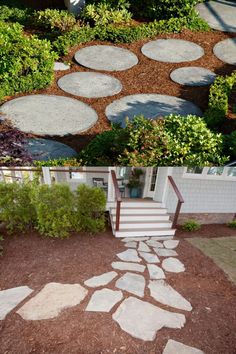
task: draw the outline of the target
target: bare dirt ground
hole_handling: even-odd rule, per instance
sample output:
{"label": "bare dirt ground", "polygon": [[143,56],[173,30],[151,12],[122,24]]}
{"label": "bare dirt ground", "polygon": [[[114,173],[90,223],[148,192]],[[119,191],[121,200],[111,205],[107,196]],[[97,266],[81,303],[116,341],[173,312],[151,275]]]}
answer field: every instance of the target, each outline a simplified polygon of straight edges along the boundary
{"label": "bare dirt ground", "polygon": [[[224,272],[215,265],[212,260],[188,242],[183,238],[201,236],[208,237],[236,235],[236,231],[222,225],[203,226],[200,231],[189,234],[182,231],[177,231],[177,236],[181,241],[177,249],[180,260],[185,264],[186,272],[177,274],[167,273],[167,282],[191,302],[194,310],[190,313],[179,311],[186,315],[186,323],[183,329],[177,330],[164,328],[157,333],[156,339],[152,342],[145,342],[134,338],[125,332],[112,320],[111,315],[116,309],[118,305],[113,308],[111,313],[91,313],[83,312],[93,291],[89,288],[89,294],[81,304],[64,311],[56,318],[48,320],[36,321],[25,321],[13,310],[4,321],[0,321],[0,354],[51,353],[102,354],[106,353],[127,354],[161,354],[169,338],[179,341],[202,350],[207,354],[234,354],[236,350],[236,288],[227,278]],[[22,285],[27,285],[36,291],[41,289],[48,282],[77,283],[81,284],[90,277],[112,270],[111,263],[116,260],[116,253],[126,250],[121,241],[113,237],[110,230],[104,233],[95,235],[83,234],[74,234],[68,239],[64,240],[43,238],[36,233],[26,233],[10,236],[5,236],[4,247],[4,253],[0,260],[0,289],[6,289]],[[157,305],[146,290],[144,300]],[[114,289],[115,280],[106,287]],[[148,279],[147,270],[144,277]],[[162,309],[166,307],[157,303]],[[130,295],[124,292],[125,298]]]}

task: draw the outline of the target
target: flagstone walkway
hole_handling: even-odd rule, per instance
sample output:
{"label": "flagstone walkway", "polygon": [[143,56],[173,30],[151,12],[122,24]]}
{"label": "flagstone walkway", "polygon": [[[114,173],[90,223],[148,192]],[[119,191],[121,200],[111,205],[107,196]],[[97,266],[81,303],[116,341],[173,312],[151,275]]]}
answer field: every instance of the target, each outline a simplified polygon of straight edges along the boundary
{"label": "flagstone walkway", "polygon": [[[27,287],[19,287],[0,291],[0,319],[3,320],[17,306],[17,314],[27,321],[36,321],[57,318],[61,312],[71,307],[77,306],[83,301],[88,302],[84,312],[93,312],[110,313],[113,320],[120,326],[121,330],[126,332],[133,337],[147,341],[158,340],[157,334],[163,327],[179,330],[185,326],[186,322],[185,312],[192,312],[192,304],[164,280],[169,272],[184,272],[185,268],[181,261],[177,259],[178,255],[175,249],[179,246],[179,240],[155,241],[145,237],[139,242],[139,238],[123,239],[124,251],[113,256],[115,260],[120,259],[111,264],[111,268],[102,274],[95,274],[85,281],[83,285],[75,284],[48,283],[37,293]],[[188,353],[199,354],[203,352],[195,348],[188,347],[188,343],[181,343],[169,340],[163,353]],[[154,304],[142,299],[147,291],[154,300]],[[124,272],[122,276],[112,269],[116,269],[117,262],[120,269]],[[139,274],[148,267],[150,277]],[[95,289],[87,300],[88,292],[86,287]],[[115,279],[113,289],[105,288]],[[174,253],[174,258],[170,257],[168,252]],[[134,248],[129,248],[131,242]],[[169,261],[169,267],[164,266]],[[24,299],[24,305],[20,305]],[[30,294],[30,299],[26,299]]]}

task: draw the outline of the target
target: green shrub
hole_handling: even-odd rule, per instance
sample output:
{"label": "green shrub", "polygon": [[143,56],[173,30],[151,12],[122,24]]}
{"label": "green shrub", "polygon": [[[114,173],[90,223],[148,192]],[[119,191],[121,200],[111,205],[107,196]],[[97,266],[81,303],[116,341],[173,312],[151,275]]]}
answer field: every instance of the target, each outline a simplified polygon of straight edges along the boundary
{"label": "green shrub", "polygon": [[13,230],[22,231],[25,229],[34,225],[36,217],[35,210],[31,202],[30,196],[31,188],[29,184],[10,183],[6,183],[2,182],[0,185],[0,220],[6,223],[6,226],[9,232],[13,232]]}
{"label": "green shrub", "polygon": [[82,183],[78,188],[76,192],[76,199],[75,206],[76,204],[75,222],[75,226],[78,231],[82,230],[92,232],[105,231],[105,215],[106,197],[104,192],[102,189],[95,187],[90,187]]}
{"label": "green shrub", "polygon": [[236,230],[236,220],[233,220],[226,225],[231,228],[235,228]]}
{"label": "green shrub", "polygon": [[2,243],[4,240],[3,236],[0,235],[0,256],[4,255],[3,254],[3,247]]}
{"label": "green shrub", "polygon": [[33,161],[33,165],[38,167],[49,166],[47,167],[58,166],[70,166],[68,167],[75,166],[80,166],[80,162],[75,158],[62,158],[60,159],[56,159],[44,161],[39,161],[37,160]]}
{"label": "green shrub", "polygon": [[6,96],[19,92],[30,92],[36,89],[41,89],[46,87],[51,84],[54,76],[53,65],[57,57],[55,53],[52,51],[50,43],[45,40],[40,40],[34,36],[28,37],[23,35],[22,28],[19,24],[8,24],[0,21],[0,101]]}
{"label": "green shrub", "polygon": [[225,153],[230,154],[230,155],[233,161],[234,160],[236,159],[236,130],[232,132],[230,133],[232,134],[226,135],[224,137],[224,143]]}
{"label": "green shrub", "polygon": [[190,231],[188,232],[195,231],[196,231],[200,229],[200,225],[197,221],[193,220],[187,220],[182,226],[183,230],[186,231]]}
{"label": "green shrub", "polygon": [[205,118],[209,127],[217,129],[223,124],[226,116],[228,112],[228,105],[229,97],[236,82],[236,70],[231,75],[225,76],[218,76],[213,83],[210,88],[208,107],[205,113]]}
{"label": "green shrub", "polygon": [[69,236],[69,233],[72,229],[73,225],[74,205],[74,201],[73,194],[67,185],[56,184],[51,186],[46,185],[42,185],[38,186],[33,190],[32,195],[32,202],[36,211],[37,217],[37,222],[36,229],[42,234],[51,237],[64,238]]}
{"label": "green shrub", "polygon": [[0,3],[0,21],[18,22],[23,25],[25,25],[30,22],[31,18],[33,14],[33,10],[17,5],[14,7],[8,6],[8,4],[4,5],[1,5]]}
{"label": "green shrub", "polygon": [[52,31],[66,32],[70,30],[72,30],[76,23],[76,20],[74,15],[65,10],[47,9],[45,10],[39,11],[35,11],[34,16],[35,23],[34,24],[42,28],[48,29]]}

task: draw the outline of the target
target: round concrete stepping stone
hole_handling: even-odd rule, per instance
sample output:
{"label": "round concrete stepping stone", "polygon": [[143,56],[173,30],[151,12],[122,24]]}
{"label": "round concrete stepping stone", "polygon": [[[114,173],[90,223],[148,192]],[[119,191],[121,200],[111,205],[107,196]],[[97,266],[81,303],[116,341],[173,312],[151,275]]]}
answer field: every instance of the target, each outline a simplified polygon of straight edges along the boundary
{"label": "round concrete stepping stone", "polygon": [[162,269],[159,267],[153,264],[147,264],[148,272],[149,270],[150,279],[164,279],[166,278],[164,273]]}
{"label": "round concrete stepping stone", "polygon": [[121,71],[126,70],[134,66],[139,62],[137,56],[130,51],[126,49],[114,46],[106,45],[95,45],[93,46],[88,46],[79,50],[75,54],[75,60],[81,65],[88,68],[96,70],[113,71]]}
{"label": "round concrete stepping stone", "polygon": [[161,242],[157,241],[151,239],[151,240],[146,241],[146,243],[150,246],[154,248],[164,248],[164,246]]}
{"label": "round concrete stepping stone", "polygon": [[143,252],[139,252],[140,255],[146,262],[151,263],[158,263],[160,262],[159,258],[155,255],[150,253]]}
{"label": "round concrete stepping stone", "polygon": [[118,276],[118,275],[115,271],[111,271],[100,275],[99,276],[95,276],[91,278],[84,282],[85,285],[89,287],[97,287],[106,285],[111,282],[114,278]]}
{"label": "round concrete stepping stone", "polygon": [[76,157],[78,155],[77,152],[68,146],[62,143],[52,140],[40,138],[28,138],[24,146],[27,152],[29,153],[33,160],[47,161],[51,159],[68,158]]}
{"label": "round concrete stepping stone", "polygon": [[163,242],[165,248],[170,249],[175,249],[179,244],[179,240],[167,240]]}
{"label": "round concrete stepping stone", "polygon": [[170,76],[173,81],[182,85],[191,86],[204,86],[209,85],[213,83],[216,77],[216,74],[209,70],[201,67],[183,67],[175,70],[171,72]]}
{"label": "round concrete stepping stone", "polygon": [[184,344],[171,339],[169,339],[163,352],[163,354],[200,354],[204,354],[204,352],[198,349]]}
{"label": "round concrete stepping stone", "polygon": [[95,291],[90,300],[85,310],[85,311],[96,312],[110,312],[114,305],[123,299],[123,295],[121,291],[116,291],[108,289],[104,289]]}
{"label": "round concrete stepping stone", "polygon": [[54,65],[54,71],[65,71],[70,69],[70,65],[62,63],[63,62],[55,62]]}
{"label": "round concrete stepping stone", "polygon": [[140,297],[144,297],[145,279],[142,275],[139,275],[131,273],[125,273],[121,278],[117,280],[115,286],[120,289],[131,293]]}
{"label": "round concrete stepping stone", "polygon": [[60,136],[78,133],[87,130],[95,124],[98,118],[96,112],[86,104],[78,100],[62,96],[50,95],[42,95],[31,95],[15,98],[3,104],[0,108],[0,113],[3,113],[7,119],[11,120],[14,126],[20,130],[28,133],[32,133],[40,135],[56,135]]}
{"label": "round concrete stepping stone", "polygon": [[154,250],[158,256],[163,257],[173,257],[178,256],[177,252],[171,249],[157,248],[154,249]]}
{"label": "round concrete stepping stone", "polygon": [[121,240],[123,242],[137,242],[149,240],[149,237],[127,237]]}
{"label": "round concrete stepping stone", "polygon": [[139,242],[139,244],[138,251],[145,252],[151,252],[151,249],[143,242]]}
{"label": "round concrete stepping stone", "polygon": [[64,76],[58,80],[58,86],[64,91],[71,94],[88,98],[97,98],[111,96],[117,94],[122,90],[122,86],[121,82],[117,79],[111,76],[99,73],[93,72],[75,72],[77,73],[72,73]]}
{"label": "round concrete stepping stone", "polygon": [[20,308],[17,312],[23,319],[28,320],[40,320],[53,318],[58,316],[63,309],[71,307],[78,305],[86,296],[88,291],[79,284],[68,284],[52,283],[48,283],[36,296],[31,299]]}
{"label": "round concrete stepping stone", "polygon": [[17,287],[0,291],[0,320],[4,320],[8,313],[9,313],[21,302],[34,291],[27,286],[19,286],[21,287]]}
{"label": "round concrete stepping stone", "polygon": [[150,293],[153,298],[157,301],[165,305],[175,308],[183,310],[190,311],[192,310],[192,307],[190,303],[181,295],[174,289],[163,280],[153,280],[155,281],[150,281],[148,288],[150,289]]}
{"label": "round concrete stepping stone", "polygon": [[175,114],[186,115],[191,114],[199,116],[202,116],[202,112],[196,105],[189,101],[179,98],[173,96],[157,94],[138,94],[126,96],[114,101],[106,107],[105,113],[108,119],[113,123],[120,123],[124,127],[127,116],[131,121],[135,116],[142,115],[148,119],[155,119],[161,116],[167,116],[171,114]]}
{"label": "round concrete stepping stone", "polygon": [[175,258],[169,257],[171,258],[164,259],[162,263],[162,268],[167,271],[170,272],[177,273],[186,271],[185,270],[185,268],[182,262]]}
{"label": "round concrete stepping stone", "polygon": [[118,323],[122,330],[128,333],[135,338],[141,339],[145,341],[152,341],[155,339],[157,331],[164,327],[171,328],[181,328],[185,325],[186,320],[184,315],[172,312],[167,311],[160,308],[147,302],[143,301],[133,297],[128,297],[130,298],[124,300],[112,316],[113,319]]}
{"label": "round concrete stepping stone", "polygon": [[116,269],[125,271],[129,271],[144,272],[145,268],[145,266],[136,263],[120,262],[114,262],[111,264],[113,269]]}
{"label": "round concrete stepping stone", "polygon": [[217,43],[214,47],[213,50],[214,53],[217,58],[224,62],[232,65],[236,65],[236,37],[234,38],[227,39]]}
{"label": "round concrete stepping stone", "polygon": [[124,245],[125,247],[130,248],[137,248],[137,242],[126,242]]}
{"label": "round concrete stepping stone", "polygon": [[142,53],[147,57],[154,60],[163,62],[172,63],[177,63],[193,61],[198,59],[204,55],[204,51],[202,47],[192,42],[178,39],[159,39],[157,40],[151,41],[145,44],[141,49]]}
{"label": "round concrete stepping stone", "polygon": [[229,32],[236,32],[236,20],[235,22],[236,14],[236,4],[234,0],[221,0],[219,1],[212,1],[201,3],[196,6],[196,9],[199,13],[200,17],[208,23],[211,28],[222,31]]}
{"label": "round concrete stepping stone", "polygon": [[122,261],[133,262],[141,262],[142,260],[138,255],[137,251],[133,249],[129,249],[125,251],[118,254],[117,253],[117,257],[121,259]]}

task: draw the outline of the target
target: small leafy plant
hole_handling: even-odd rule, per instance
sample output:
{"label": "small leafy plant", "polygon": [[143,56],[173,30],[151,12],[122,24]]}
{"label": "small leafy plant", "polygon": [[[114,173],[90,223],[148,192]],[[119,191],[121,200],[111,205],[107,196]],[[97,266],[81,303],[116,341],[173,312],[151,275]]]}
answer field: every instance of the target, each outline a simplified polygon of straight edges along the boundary
{"label": "small leafy plant", "polygon": [[2,243],[4,240],[3,236],[1,234],[0,237],[0,256],[4,255],[3,254],[3,247]]}
{"label": "small leafy plant", "polygon": [[200,225],[199,222],[189,219],[191,220],[187,220],[182,226],[183,230],[186,231],[190,232],[199,230],[200,229]]}
{"label": "small leafy plant", "polygon": [[231,228],[235,228],[236,230],[236,219],[234,220],[233,220],[226,225]]}
{"label": "small leafy plant", "polygon": [[76,19],[75,16],[67,11],[63,10],[50,9],[46,9],[46,10],[39,11],[35,11],[34,15],[35,23],[38,26],[45,29],[49,29],[52,31],[58,31],[62,33],[67,31],[72,30],[76,23]]}

